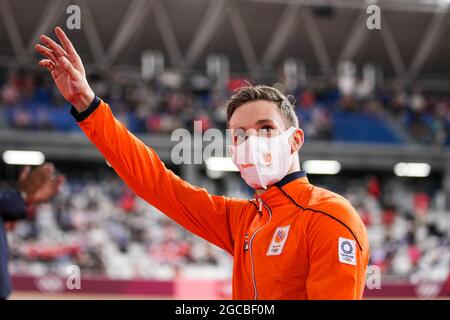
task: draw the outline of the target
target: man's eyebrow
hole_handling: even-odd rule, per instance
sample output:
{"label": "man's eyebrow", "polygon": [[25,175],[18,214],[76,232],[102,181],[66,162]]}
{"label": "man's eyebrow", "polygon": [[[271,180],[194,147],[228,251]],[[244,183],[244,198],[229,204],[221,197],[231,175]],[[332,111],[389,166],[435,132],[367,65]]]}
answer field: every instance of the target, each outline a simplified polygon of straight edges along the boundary
{"label": "man's eyebrow", "polygon": [[[264,124],[269,124],[273,125],[275,124],[273,120],[271,119],[260,119],[255,122],[256,127],[257,126],[260,126]],[[242,127],[238,127],[238,128],[233,129],[233,134],[237,131],[243,131],[241,132],[245,133],[247,132],[246,128]]]}
{"label": "man's eyebrow", "polygon": [[255,123],[256,125],[260,125],[264,124],[269,123],[273,124],[273,120],[269,119],[259,119],[261,120],[257,120]]}

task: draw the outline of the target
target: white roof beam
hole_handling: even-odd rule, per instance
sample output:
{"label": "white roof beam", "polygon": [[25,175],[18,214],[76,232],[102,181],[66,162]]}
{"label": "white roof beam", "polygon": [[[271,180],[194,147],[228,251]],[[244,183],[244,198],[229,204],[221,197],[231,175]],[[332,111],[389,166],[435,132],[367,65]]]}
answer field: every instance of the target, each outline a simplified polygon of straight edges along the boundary
{"label": "white roof beam", "polygon": [[38,24],[34,34],[31,38],[27,48],[27,52],[30,53],[34,52],[34,48],[35,44],[39,42],[39,36],[47,33],[54,27],[57,22],[59,17],[66,12],[65,8],[69,2],[66,0],[50,0],[44,10],[40,20]]}
{"label": "white roof beam", "polygon": [[398,78],[403,80],[406,75],[406,69],[405,64],[402,57],[399,49],[390,28],[385,18],[383,22],[381,36],[389,57],[392,65],[396,72]]}
{"label": "white roof beam", "polygon": [[308,35],[313,46],[313,49],[316,55],[321,69],[324,75],[330,74],[333,70],[332,63],[327,49],[319,28],[310,8],[306,8],[302,11],[301,15],[305,20],[305,25]]}
{"label": "white roof beam", "polygon": [[415,78],[425,65],[431,54],[435,48],[439,40],[443,33],[444,28],[448,20],[448,6],[443,10],[437,10],[433,16],[423,37],[419,47],[416,54],[413,59],[410,68],[409,72],[411,77]]}
{"label": "white roof beam", "polygon": [[183,57],[177,40],[175,34],[174,29],[169,17],[167,10],[162,1],[159,0],[155,2],[154,10],[154,14],[155,20],[160,32],[165,48],[167,51],[169,58],[174,66],[181,66],[183,63]]}
{"label": "white roof beam", "polygon": [[10,41],[14,51],[17,57],[22,58],[26,57],[26,52],[24,42],[19,31],[15,17],[12,11],[8,0],[0,0],[0,14],[3,21],[4,21],[8,37]]}
{"label": "white roof beam", "polygon": [[186,54],[185,63],[187,67],[194,65],[197,60],[203,52],[212,37],[225,16],[226,2],[225,0],[212,0],[208,7],[193,39]]}
{"label": "white roof beam", "polygon": [[300,5],[291,1],[286,7],[270,39],[269,44],[264,53],[262,59],[262,65],[270,65],[274,63],[278,56],[290,37],[297,21],[298,15],[300,9]]}
{"label": "white roof beam", "polygon": [[106,58],[105,49],[102,43],[95,23],[95,19],[93,18],[92,13],[90,9],[86,0],[79,0],[75,1],[83,8],[83,15],[82,20],[85,24],[84,31],[90,48],[95,60],[95,62],[101,65],[105,62]]}
{"label": "white roof beam", "polygon": [[234,3],[230,3],[228,9],[228,17],[230,21],[241,52],[247,67],[251,71],[255,71],[258,63],[256,53],[251,41],[251,38],[245,25],[240,11]]}
{"label": "white roof beam", "polygon": [[339,56],[338,60],[339,62],[350,61],[355,57],[367,37],[369,29],[366,27],[366,23],[367,15],[364,9],[358,16],[355,21],[345,44]]}
{"label": "white roof beam", "polygon": [[112,42],[109,48],[108,53],[108,62],[112,63],[123,50],[129,42],[134,34],[142,23],[147,12],[154,2],[153,0],[134,0],[130,5],[121,22],[115,37]]}

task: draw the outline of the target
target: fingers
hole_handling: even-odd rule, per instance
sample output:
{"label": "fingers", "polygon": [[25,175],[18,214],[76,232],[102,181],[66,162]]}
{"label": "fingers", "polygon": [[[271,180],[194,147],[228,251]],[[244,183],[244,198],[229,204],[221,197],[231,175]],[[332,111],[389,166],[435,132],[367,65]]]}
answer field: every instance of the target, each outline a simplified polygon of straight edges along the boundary
{"label": "fingers", "polygon": [[68,54],[67,57],[68,59],[72,64],[75,69],[79,71],[83,74],[85,73],[83,65],[81,59],[76,51],[75,47],[73,45],[62,29],[59,27],[55,27],[54,31],[58,38],[61,43]]}
{"label": "fingers", "polygon": [[74,79],[78,79],[79,78],[79,74],[77,70],[74,68],[72,64],[66,57],[62,56],[63,57],[59,57],[59,62],[64,70]]}
{"label": "fingers", "polygon": [[36,51],[44,56],[55,63],[57,63],[57,58],[53,52],[54,51],[49,50],[48,48],[43,46],[39,44],[35,45],[35,47]]}
{"label": "fingers", "polygon": [[38,203],[49,200],[52,197],[58,192],[61,186],[64,182],[64,176],[60,175],[56,175],[56,171],[55,167],[53,163],[46,163],[32,170],[28,169],[26,170],[31,171],[29,175],[26,180],[26,188],[25,188],[27,195],[27,202],[33,202]]}
{"label": "fingers", "polygon": [[[79,75],[77,70],[73,67],[72,63],[64,56],[60,56],[57,58],[53,58],[56,60],[50,59],[52,58],[47,59],[43,59],[39,62],[39,66],[47,68],[51,73],[53,71],[58,67],[59,72],[61,68],[66,72],[74,79],[78,79]],[[46,50],[39,48],[39,52],[43,54],[51,56],[50,55],[51,53],[52,52],[44,47]],[[38,50],[38,48],[36,45],[36,50]]]}
{"label": "fingers", "polygon": [[55,170],[55,167],[53,163],[46,163],[43,165],[43,169],[44,169],[46,173],[50,174],[54,174]]}
{"label": "fingers", "polygon": [[30,166],[25,166],[21,172],[19,176],[19,183],[20,183],[26,180],[29,175],[31,170]]}
{"label": "fingers", "polygon": [[54,29],[55,33],[66,51],[68,53],[69,57],[73,57],[73,58],[78,55],[74,47],[69,39],[64,32],[60,27],[57,27]]}
{"label": "fingers", "polygon": [[46,68],[50,71],[53,71],[55,68],[55,63],[53,61],[46,59],[44,59],[39,62],[39,66]]}
{"label": "fingers", "polygon": [[[45,67],[51,71],[56,70],[56,72],[67,72],[73,79],[78,79],[80,74],[84,77],[85,71],[82,62],[71,42],[64,32],[60,27],[56,27],[54,30],[61,44],[61,45],[45,35],[40,35],[40,40],[44,45],[36,44],[35,50],[46,57],[46,58],[54,63],[53,65],[46,62],[39,63],[43,67]],[[56,75],[52,73],[52,77]],[[64,59],[60,58],[64,57]]]}
{"label": "fingers", "polygon": [[59,45],[54,41],[52,39],[45,35],[41,35],[40,37],[40,41],[46,45],[54,53],[56,57],[62,57],[67,55],[66,51]]}
{"label": "fingers", "polygon": [[41,172],[40,173],[42,174],[41,178],[43,182],[52,181],[54,180],[55,176],[55,172],[56,170],[53,164],[51,163],[46,163],[39,168]]}
{"label": "fingers", "polygon": [[36,168],[32,171],[32,175],[33,179],[37,184],[41,184],[46,182],[47,181],[54,179],[55,168],[53,164],[51,163],[46,163]]}

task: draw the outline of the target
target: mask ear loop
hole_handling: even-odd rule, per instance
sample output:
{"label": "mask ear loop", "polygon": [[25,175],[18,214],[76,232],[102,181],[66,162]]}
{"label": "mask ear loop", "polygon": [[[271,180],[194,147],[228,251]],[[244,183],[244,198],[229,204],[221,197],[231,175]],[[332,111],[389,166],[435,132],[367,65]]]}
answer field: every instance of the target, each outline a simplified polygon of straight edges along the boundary
{"label": "mask ear loop", "polygon": [[[287,137],[287,139],[286,140],[288,145],[290,146],[290,145],[289,141],[294,133],[295,133],[296,129],[295,127],[291,126],[291,127],[286,130],[286,131],[282,133],[282,135],[286,135]],[[291,155],[293,154],[291,151]],[[291,146],[290,148],[292,148]]]}
{"label": "mask ear loop", "polygon": [[[291,108],[293,111],[295,108],[295,104],[296,100],[292,95],[288,95],[285,99],[282,100],[281,105],[286,108]],[[291,131],[291,136],[294,131],[295,133],[296,128],[292,126],[285,131]],[[292,102],[290,101],[291,99],[292,101]]]}
{"label": "mask ear loop", "polygon": [[[290,139],[291,139],[296,130],[296,128],[292,126],[290,128],[286,130],[283,134],[286,134],[287,136],[285,141],[287,149],[289,150],[285,150],[289,152],[289,153],[288,157],[290,158],[289,165],[290,166],[291,166],[294,158],[295,152],[292,152],[292,147],[290,143]],[[288,172],[289,169],[290,168],[286,168]]]}
{"label": "mask ear loop", "polygon": [[290,137],[296,130],[296,128],[292,126],[288,128],[284,133],[290,132],[289,133],[289,139]]}

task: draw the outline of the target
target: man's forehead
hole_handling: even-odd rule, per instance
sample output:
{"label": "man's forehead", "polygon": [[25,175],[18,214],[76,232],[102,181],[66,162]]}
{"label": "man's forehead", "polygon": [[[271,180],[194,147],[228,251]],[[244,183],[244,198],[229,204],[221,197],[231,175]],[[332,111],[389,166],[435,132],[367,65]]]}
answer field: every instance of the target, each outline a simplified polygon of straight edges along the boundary
{"label": "man's forehead", "polygon": [[264,124],[264,123],[271,122],[277,126],[283,126],[283,120],[281,115],[275,102],[263,101],[251,101],[253,102],[248,102],[242,105],[235,110],[230,120],[229,124],[231,129],[235,129],[240,128],[247,129]]}

